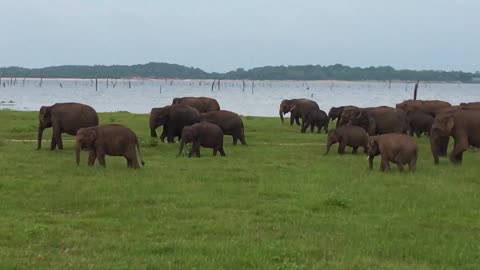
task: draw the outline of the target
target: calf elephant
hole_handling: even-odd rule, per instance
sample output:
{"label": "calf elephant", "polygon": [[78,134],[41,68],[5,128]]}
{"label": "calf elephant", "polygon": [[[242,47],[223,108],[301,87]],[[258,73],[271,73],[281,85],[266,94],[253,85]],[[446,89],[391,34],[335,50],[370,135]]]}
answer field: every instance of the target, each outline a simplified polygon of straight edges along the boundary
{"label": "calf elephant", "polygon": [[338,152],[340,154],[345,154],[345,147],[348,146],[353,148],[352,154],[356,154],[359,147],[363,147],[365,153],[367,153],[368,147],[368,141],[369,137],[363,128],[356,126],[343,126],[336,129],[329,131],[328,134],[327,149],[325,154],[328,154],[330,149],[332,145],[338,142],[339,143]]}
{"label": "calf elephant", "polygon": [[183,97],[179,98],[174,98],[172,102],[172,105],[179,104],[187,105],[192,107],[196,109],[201,113],[213,111],[217,111],[221,110],[219,104],[216,99],[205,97]]}
{"label": "calf elephant", "polygon": [[[469,146],[480,147],[480,111],[476,110],[459,110],[448,113],[444,113],[437,115],[432,126],[431,137],[451,136],[454,140],[454,147],[450,155],[451,162],[455,164],[461,164],[463,157],[463,152],[467,150]],[[439,163],[438,156],[439,158],[439,153],[438,144],[432,143],[431,146],[435,164]]]}
{"label": "calf elephant", "polygon": [[370,136],[379,134],[394,133],[407,133],[409,127],[408,123],[408,119],[406,113],[400,110],[384,106],[367,108],[352,110],[349,116],[349,124],[359,126],[365,129]]}
{"label": "calf elephant", "polygon": [[368,151],[369,155],[369,169],[373,169],[373,160],[376,155],[381,155],[381,163],[380,167],[381,171],[390,170],[390,162],[396,163],[398,167],[399,171],[403,171],[403,166],[407,163],[410,171],[415,171],[416,167],[416,163],[418,156],[418,146],[413,138],[405,134],[390,133],[376,136],[371,136],[369,139]]}
{"label": "calf elephant", "polygon": [[217,152],[220,152],[221,156],[226,156],[223,147],[223,137],[224,135],[221,129],[218,125],[208,122],[204,121],[193,125],[184,127],[182,133],[182,139],[180,145],[178,156],[182,155],[185,144],[193,142],[192,148],[189,153],[189,157],[192,157],[194,153],[198,157],[200,157],[200,146],[209,148],[213,148],[213,155],[216,156]]}
{"label": "calf elephant", "polygon": [[329,118],[325,111],[319,110],[314,110],[313,112],[309,113],[306,117],[305,122],[302,128],[301,133],[305,133],[306,129],[310,126],[312,132],[314,131],[314,127],[317,127],[318,131],[318,133],[320,133],[322,128],[327,134],[328,132]]}
{"label": "calf elephant", "polygon": [[201,114],[201,120],[216,124],[221,128],[224,135],[232,135],[233,139],[233,144],[236,145],[239,139],[242,145],[246,145],[243,122],[239,115],[233,112],[224,110],[219,111],[213,111]]}
{"label": "calf elephant", "polygon": [[140,168],[137,156],[137,150],[140,157],[141,164],[144,165],[141,155],[137,137],[135,133],[130,129],[124,126],[115,124],[111,124],[79,129],[76,136],[76,162],[78,166],[80,162],[80,152],[82,149],[89,150],[88,166],[93,166],[97,158],[100,165],[106,168],[105,155],[116,156],[123,156],[127,161],[127,167],[136,169]]}
{"label": "calf elephant", "polygon": [[[345,109],[350,110],[354,109],[358,109],[358,107],[349,105],[348,106],[332,107],[329,112],[328,115],[331,121],[336,121],[336,127],[337,129],[340,125],[340,118],[342,114]],[[346,122],[345,124],[347,124]]]}
{"label": "calf elephant", "polygon": [[407,115],[409,122],[409,136],[413,136],[414,133],[417,137],[420,137],[422,133],[429,135],[433,123],[434,117],[430,114],[423,112],[419,111],[417,112],[408,112]]}
{"label": "calf elephant", "polygon": [[97,126],[99,122],[98,116],[95,110],[90,106],[78,103],[57,103],[51,106],[41,106],[39,113],[39,123],[37,141],[37,149],[41,149],[42,137],[44,129],[51,127],[53,127],[53,133],[51,143],[51,151],[58,147],[58,149],[63,149],[62,133],[66,133],[70,135],[76,135],[77,131],[81,128]]}
{"label": "calf elephant", "polygon": [[320,110],[319,106],[315,101],[307,99],[283,99],[280,105],[279,113],[282,124],[284,121],[284,115],[290,112],[290,125],[293,125],[294,120],[300,126],[299,119],[302,119],[302,129],[304,124],[305,118],[312,112],[316,110]]}
{"label": "calf elephant", "polygon": [[150,115],[149,123],[150,125],[151,137],[157,137],[156,128],[163,126],[163,131],[160,137],[162,143],[166,136],[168,143],[174,143],[174,138],[176,135],[180,141],[183,128],[187,126],[191,125],[200,121],[200,114],[197,109],[186,105],[180,104],[175,105],[171,105],[159,108],[152,108]]}

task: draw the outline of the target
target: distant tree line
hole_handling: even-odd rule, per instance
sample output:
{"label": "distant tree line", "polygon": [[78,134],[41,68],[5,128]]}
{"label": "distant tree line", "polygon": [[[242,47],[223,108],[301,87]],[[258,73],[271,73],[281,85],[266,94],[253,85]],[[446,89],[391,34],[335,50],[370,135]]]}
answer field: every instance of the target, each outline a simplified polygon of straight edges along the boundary
{"label": "distant tree line", "polygon": [[8,67],[0,68],[0,77],[22,77],[45,78],[130,78],[134,77],[151,78],[205,79],[238,79],[261,80],[345,80],[349,81],[374,80],[410,80],[433,81],[455,81],[470,82],[476,75],[472,73],[457,71],[448,71],[424,70],[420,71],[410,70],[397,70],[389,66],[359,68],[361,67],[351,67],[338,64],[328,66],[314,65],[288,66],[266,66],[247,70],[241,69],[224,73],[209,73],[197,68],[167,63],[150,63],[138,65],[119,65],[105,66],[101,65],[89,66],[81,66],[75,65],[28,69],[19,67]]}

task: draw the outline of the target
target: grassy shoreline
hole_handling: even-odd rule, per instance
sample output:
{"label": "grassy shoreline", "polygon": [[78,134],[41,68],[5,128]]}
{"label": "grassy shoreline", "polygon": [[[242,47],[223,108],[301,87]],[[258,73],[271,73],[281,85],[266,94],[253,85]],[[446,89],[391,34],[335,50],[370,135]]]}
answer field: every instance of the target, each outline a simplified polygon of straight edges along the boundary
{"label": "grassy shoreline", "polygon": [[[178,144],[161,144],[153,146],[149,135],[147,114],[100,113],[101,123],[118,123],[132,128],[140,138],[145,167],[139,170],[128,170],[124,158],[106,157],[107,169],[86,167],[87,153],[83,151],[81,166],[75,166],[72,136],[64,135],[65,151],[49,151],[49,143],[44,142],[42,150],[36,151],[36,141],[8,141],[13,140],[36,140],[37,112],[0,111],[3,124],[0,128],[0,165],[2,176],[0,182],[0,269],[7,269],[241,269],[478,269],[480,265],[480,238],[479,153],[466,151],[463,166],[455,167],[444,157],[438,167],[434,167],[427,138],[417,139],[420,149],[416,173],[399,173],[393,165],[392,172],[384,174],[379,171],[379,158],[374,159],[374,171],[369,171],[366,156],[338,155],[335,146],[329,155],[324,157],[326,134],[300,134],[298,126],[281,125],[278,118],[260,117],[244,117],[248,146],[232,146],[230,137],[225,137],[226,158],[213,157],[210,150],[201,149],[201,159],[177,157]],[[45,130],[44,139],[50,139],[51,130]]]}

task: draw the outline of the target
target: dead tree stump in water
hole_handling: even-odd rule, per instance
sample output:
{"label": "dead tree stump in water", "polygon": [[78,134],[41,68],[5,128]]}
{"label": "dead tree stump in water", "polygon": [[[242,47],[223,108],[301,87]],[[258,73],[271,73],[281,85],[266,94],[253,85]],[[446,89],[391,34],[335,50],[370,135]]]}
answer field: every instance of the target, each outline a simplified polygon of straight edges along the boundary
{"label": "dead tree stump in water", "polygon": [[419,82],[419,81],[418,79],[415,85],[414,92],[414,100],[417,100],[417,93]]}

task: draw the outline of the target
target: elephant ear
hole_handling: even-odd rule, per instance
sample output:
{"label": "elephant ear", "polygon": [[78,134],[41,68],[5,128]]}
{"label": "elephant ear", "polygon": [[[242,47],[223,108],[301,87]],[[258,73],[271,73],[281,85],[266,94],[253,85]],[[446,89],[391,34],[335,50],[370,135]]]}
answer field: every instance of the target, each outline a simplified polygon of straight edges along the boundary
{"label": "elephant ear", "polygon": [[446,124],[446,130],[447,130],[449,134],[451,134],[454,126],[454,121],[455,123],[453,115],[452,115],[448,117]]}
{"label": "elephant ear", "polygon": [[87,132],[87,138],[89,142],[93,144],[97,137],[97,132],[95,128],[89,128]]}

